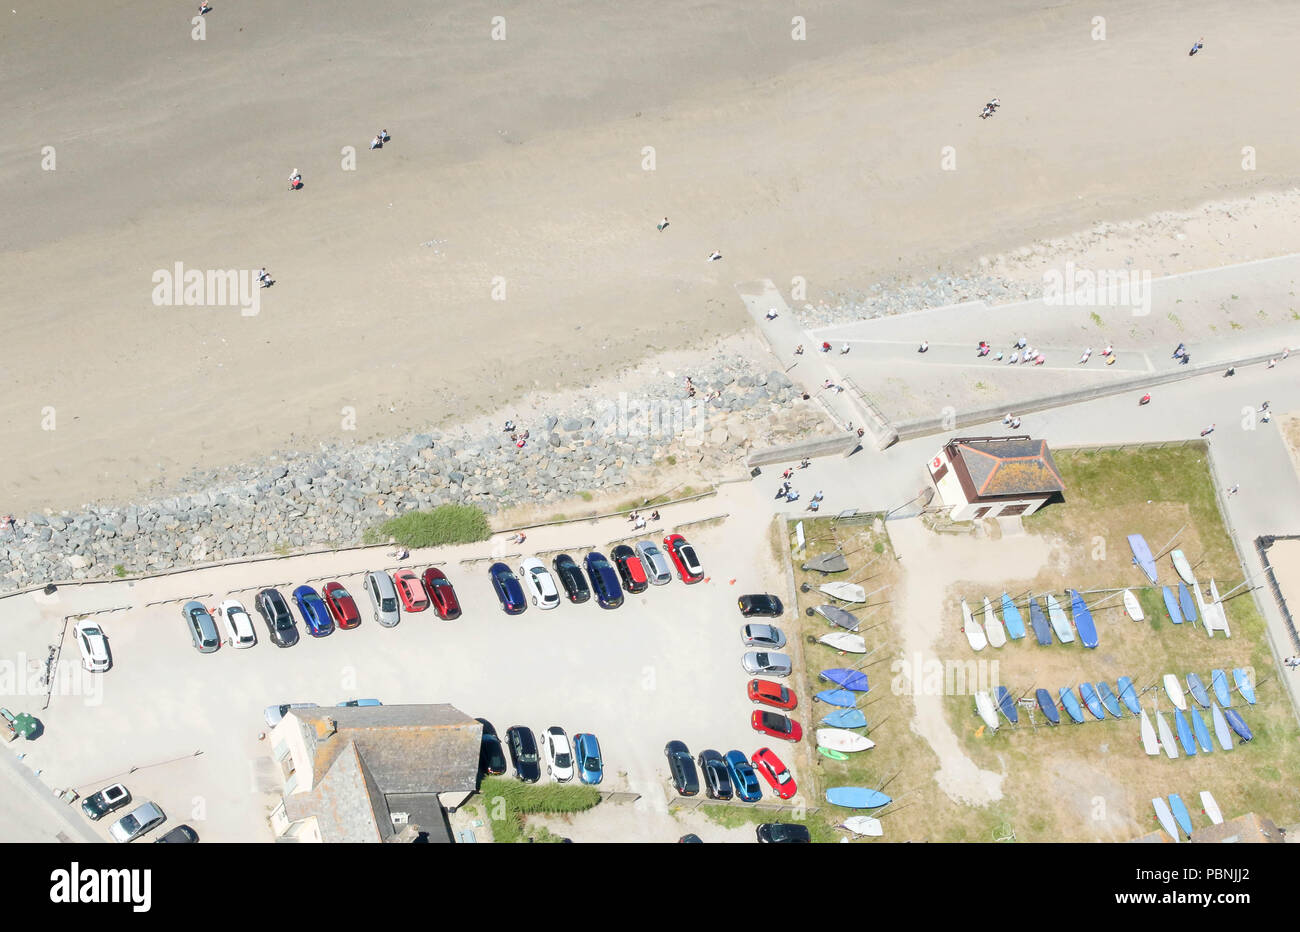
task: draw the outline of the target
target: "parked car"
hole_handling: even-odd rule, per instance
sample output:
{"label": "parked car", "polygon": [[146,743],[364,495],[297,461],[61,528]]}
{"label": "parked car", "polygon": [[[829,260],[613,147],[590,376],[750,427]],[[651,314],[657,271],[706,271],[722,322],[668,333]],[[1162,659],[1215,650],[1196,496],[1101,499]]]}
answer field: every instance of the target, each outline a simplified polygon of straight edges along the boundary
{"label": "parked car", "polygon": [[780,713],[761,710],[754,710],[751,715],[751,726],[754,730],[772,737],[793,742],[799,741],[802,736],[802,729],[799,723]]}
{"label": "parked car", "polygon": [[461,616],[461,608],[453,586],[442,571],[436,567],[430,567],[423,573],[423,582],[430,599],[433,609],[441,620],[453,620]]}
{"label": "parked car", "polygon": [[568,554],[560,554],[551,562],[554,572],[567,597],[572,603],[579,604],[588,601],[591,593],[586,580],[577,562]]}
{"label": "parked car", "polygon": [[744,802],[756,802],[762,799],[762,793],[756,771],[742,752],[738,750],[730,750],[724,756],[735,796]]}
{"label": "parked car", "polygon": [[793,690],[776,682],[759,679],[749,680],[747,691],[748,698],[753,702],[765,704],[785,711],[793,710],[797,705],[797,697]]}
{"label": "parked car", "polygon": [[516,725],[508,728],[506,741],[515,775],[521,782],[536,783],[540,778],[540,773],[538,749],[534,735],[529,727]]}
{"label": "parked car", "polygon": [[318,703],[303,702],[305,703],[292,703],[269,705],[264,711],[264,717],[269,727],[273,728],[280,723],[285,715],[292,710],[314,708],[319,708]]}
{"label": "parked car", "polygon": [[215,652],[220,647],[220,639],[215,622],[205,606],[196,601],[190,601],[183,606],[183,614],[195,648],[201,653],[208,653]]}
{"label": "parked car", "polygon": [[83,618],[77,622],[74,628],[74,635],[81,655],[83,668],[89,672],[106,672],[112,664],[106,636],[97,623]]}
{"label": "parked car", "polygon": [[749,594],[738,597],[738,606],[743,617],[778,617],[783,614],[784,608],[782,602],[777,596],[770,594]]}
{"label": "parked car", "polygon": [[505,773],[507,766],[501,742],[493,725],[484,718],[478,718],[477,721],[482,725],[483,731],[480,749],[479,766],[479,775],[500,775]]}
{"label": "parked car", "polygon": [[741,631],[743,644],[749,647],[766,648],[775,650],[785,646],[786,638],[783,632],[777,627],[765,624],[749,624],[743,626]]}
{"label": "parked car", "polygon": [[81,809],[86,816],[93,821],[97,821],[105,815],[123,807],[131,802],[131,795],[125,786],[120,783],[115,783],[83,799],[81,803]]}
{"label": "parked car", "polygon": [[703,840],[696,833],[688,833],[678,838],[678,843],[703,843]]}
{"label": "parked car", "polygon": [[786,654],[763,651],[749,651],[744,654],[742,661],[745,671],[751,674],[762,674],[778,676],[788,676],[791,672],[792,666],[790,657]]}
{"label": "parked car", "polygon": [[139,806],[110,826],[109,833],[115,842],[126,843],[136,840],[165,821],[165,815],[159,807],[150,801]]}
{"label": "parked car", "polygon": [[597,551],[592,551],[585,556],[585,564],[598,605],[606,609],[613,609],[622,605],[624,600],[623,593],[615,571],[603,554]]}
{"label": "parked car", "polygon": [[323,600],[313,587],[305,585],[294,588],[293,596],[308,633],[315,638],[330,635],[334,630],[334,623]]}
{"label": "parked car", "polygon": [[159,838],[155,839],[155,843],[197,843],[199,838],[195,830],[186,824],[182,824],[173,828]]}
{"label": "parked car", "polygon": [[649,540],[644,540],[636,543],[636,550],[649,582],[654,585],[662,585],[671,581],[672,575],[672,565],[670,561],[654,542]]}
{"label": "parked car", "polygon": [[664,539],[664,546],[677,571],[679,576],[684,583],[690,584],[700,582],[704,577],[701,565],[692,546],[679,534],[674,534]]}
{"label": "parked car", "polygon": [[243,649],[255,646],[257,639],[252,621],[241,602],[231,599],[220,603],[219,611],[226,633],[225,643],[234,648]]}
{"label": "parked car", "polygon": [[277,647],[286,648],[295,645],[300,638],[286,601],[277,589],[265,589],[258,592],[255,598],[255,608],[263,618],[272,641]]}
{"label": "parked car", "polygon": [[522,561],[519,568],[519,577],[524,581],[533,605],[543,610],[552,609],[558,606],[560,600],[558,588],[553,578],[542,562],[534,557],[529,557]]}
{"label": "parked car", "polygon": [[546,759],[548,775],[558,782],[567,782],[574,777],[573,753],[566,732],[558,726],[549,726],[544,734],[543,746]]}
{"label": "parked car", "polygon": [[375,707],[382,706],[382,701],[372,698],[354,699],[337,702],[335,707]]}
{"label": "parked car", "polygon": [[421,612],[427,609],[429,605],[429,599],[419,576],[412,569],[402,569],[393,574],[394,583],[404,610],[413,613]]}
{"label": "parked car", "polygon": [[371,603],[376,622],[385,627],[395,626],[401,621],[396,590],[391,578],[386,573],[375,571],[366,572],[363,585]]}
{"label": "parked car", "polygon": [[761,843],[810,843],[812,838],[806,825],[786,823],[764,823],[757,826],[756,831],[757,840]]}
{"label": "parked car", "polygon": [[593,785],[601,783],[603,779],[603,761],[598,740],[594,734],[586,733],[577,733],[574,737],[574,754],[576,767],[579,778],[582,783]]}
{"label": "parked car", "polygon": [[328,609],[338,628],[343,629],[349,629],[357,627],[361,621],[359,612],[354,599],[344,586],[336,581],[325,584],[322,590],[322,594]]}
{"label": "parked car", "polygon": [[633,548],[625,544],[620,544],[612,550],[611,555],[623,587],[627,592],[635,594],[645,591],[649,585],[647,576],[639,558]]}
{"label": "parked car", "polygon": [[498,562],[491,565],[489,573],[492,584],[502,608],[508,615],[516,615],[525,611],[527,606],[523,590],[519,580],[506,564]]}
{"label": "parked car", "polygon": [[757,771],[769,784],[780,799],[789,799],[797,793],[797,784],[788,769],[776,754],[769,748],[764,747],[757,750],[751,758],[752,763]]}
{"label": "parked car", "polygon": [[680,796],[693,796],[699,793],[699,780],[694,761],[686,744],[678,739],[667,742],[665,750],[671,777],[674,787]]}
{"label": "parked car", "polygon": [[729,800],[733,797],[733,792],[728,771],[725,760],[717,750],[707,749],[700,753],[698,760],[699,769],[702,776],[706,794],[710,799]]}

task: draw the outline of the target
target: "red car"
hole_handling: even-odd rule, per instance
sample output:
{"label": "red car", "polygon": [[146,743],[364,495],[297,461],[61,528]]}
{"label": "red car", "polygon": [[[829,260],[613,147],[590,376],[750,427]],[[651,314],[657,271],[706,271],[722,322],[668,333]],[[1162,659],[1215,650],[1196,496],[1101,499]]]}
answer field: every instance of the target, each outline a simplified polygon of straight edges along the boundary
{"label": "red car", "polygon": [[627,592],[635,594],[645,591],[649,584],[642,562],[630,546],[621,543],[610,552],[623,587]]}
{"label": "red car", "polygon": [[769,680],[754,679],[749,682],[747,689],[748,698],[753,702],[767,705],[787,711],[792,710],[797,707],[797,696],[791,689]]}
{"label": "red car", "polygon": [[403,569],[394,574],[393,578],[399,596],[406,611],[414,613],[423,611],[429,607],[429,600],[419,577],[413,570]]}
{"label": "red car", "polygon": [[680,534],[674,534],[663,539],[664,547],[673,563],[681,580],[688,584],[703,581],[704,575],[700,563],[692,546]]}
{"label": "red car", "polygon": [[798,790],[795,780],[783,763],[770,748],[764,747],[755,752],[751,760],[756,769],[771,786],[776,795],[782,799],[788,799],[794,796]]}
{"label": "red car", "polygon": [[441,570],[435,567],[430,567],[423,573],[423,582],[434,609],[439,618],[446,620],[452,620],[458,618],[461,614],[461,609],[454,589]]}
{"label": "red car", "polygon": [[755,710],[751,716],[751,725],[754,730],[772,737],[793,742],[799,741],[802,736],[802,729],[799,723],[780,713],[761,710]]}
{"label": "red car", "polygon": [[329,612],[339,629],[344,629],[354,628],[360,624],[360,618],[358,610],[353,598],[339,582],[335,581],[327,584],[322,588],[322,593]]}

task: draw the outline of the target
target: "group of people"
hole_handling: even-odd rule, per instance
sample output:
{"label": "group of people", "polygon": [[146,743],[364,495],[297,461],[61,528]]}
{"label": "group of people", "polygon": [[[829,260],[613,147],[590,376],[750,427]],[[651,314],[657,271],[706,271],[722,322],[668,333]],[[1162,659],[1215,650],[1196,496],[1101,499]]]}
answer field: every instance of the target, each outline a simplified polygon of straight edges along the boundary
{"label": "group of people", "polygon": [[260,287],[265,288],[269,287],[274,284],[274,281],[269,274],[266,268],[262,267],[259,272],[258,279]]}
{"label": "group of people", "polygon": [[981,119],[986,119],[995,113],[1000,106],[1000,102],[999,98],[995,97],[985,104],[983,110],[980,115]]}
{"label": "group of people", "polygon": [[369,147],[371,150],[383,147],[384,143],[388,142],[391,138],[386,129],[382,129],[372,140]]}
{"label": "group of people", "polygon": [[529,437],[529,430],[517,431],[513,420],[507,420],[504,425],[503,431],[509,433],[511,441],[519,448],[525,447]]}
{"label": "group of people", "polygon": [[[630,511],[627,518],[632,522],[635,530],[640,530],[645,528],[647,524],[647,520],[645,516],[636,511]],[[649,520],[660,521],[660,515],[657,510],[652,510]]]}

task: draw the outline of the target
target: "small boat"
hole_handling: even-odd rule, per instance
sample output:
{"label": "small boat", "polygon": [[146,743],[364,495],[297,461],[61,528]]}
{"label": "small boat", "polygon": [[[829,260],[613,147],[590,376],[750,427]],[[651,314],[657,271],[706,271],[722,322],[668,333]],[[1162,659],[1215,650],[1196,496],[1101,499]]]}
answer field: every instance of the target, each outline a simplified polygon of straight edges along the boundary
{"label": "small boat", "polygon": [[1192,706],[1188,711],[1195,737],[1200,750],[1204,754],[1212,753],[1214,748],[1209,729],[1199,710]]}
{"label": "small boat", "polygon": [[1133,556],[1133,561],[1146,575],[1153,584],[1157,582],[1157,576],[1156,565],[1148,545],[1144,538],[1141,534],[1134,534],[1127,537]]}
{"label": "small boat", "polygon": [[840,708],[821,719],[819,723],[838,728],[860,728],[867,726],[867,720],[863,711],[855,708]]}
{"label": "small boat", "polygon": [[1192,833],[1192,825],[1190,815],[1184,802],[1178,794],[1170,794],[1169,798],[1170,808],[1172,814],[1175,820],[1184,833],[1190,838]]}
{"label": "small boat", "polygon": [[1169,759],[1176,759],[1180,756],[1177,747],[1177,741],[1168,723],[1162,713],[1157,709],[1155,713],[1161,747]]}
{"label": "small boat", "polygon": [[973,618],[967,602],[963,599],[961,603],[961,609],[963,621],[963,630],[972,649],[976,651],[982,650],[987,644],[987,639],[981,626]]}
{"label": "small boat", "polygon": [[1132,714],[1137,715],[1140,709],[1139,699],[1131,678],[1126,676],[1122,676],[1117,679],[1117,685],[1119,692],[1120,699],[1128,708]]}
{"label": "small boat", "polygon": [[830,804],[853,809],[867,809],[880,808],[887,805],[892,801],[890,797],[878,790],[862,787],[834,787],[826,790],[826,799]]}
{"label": "small boat", "polygon": [[859,619],[846,610],[835,605],[823,604],[814,607],[814,611],[821,615],[831,624],[849,631],[857,631],[859,624]]}
{"label": "small boat", "polygon": [[1172,622],[1177,625],[1181,625],[1183,621],[1177,598],[1173,590],[1167,585],[1162,588],[1162,593],[1167,612]]}
{"label": "small boat", "polygon": [[1061,643],[1069,643],[1074,641],[1075,637],[1068,618],[1059,603],[1052,594],[1047,594],[1046,599],[1049,619],[1054,633]]}
{"label": "small boat", "polygon": [[833,760],[843,761],[848,760],[848,755],[840,751],[820,746],[817,746],[817,752],[823,756]]}
{"label": "small boat", "polygon": [[819,677],[831,682],[842,688],[856,692],[865,692],[869,691],[868,677],[860,671],[846,668],[834,668],[820,671]]}
{"label": "small boat", "polygon": [[842,824],[843,827],[854,834],[864,836],[879,837],[883,836],[883,830],[880,820],[872,817],[860,816],[847,818]]}
{"label": "small boat", "polygon": [[1167,802],[1164,798],[1158,797],[1151,800],[1154,809],[1159,823],[1166,833],[1172,837],[1175,842],[1180,842],[1181,838],[1176,824]]}
{"label": "small boat", "polygon": [[1062,687],[1059,692],[1061,702],[1072,721],[1077,724],[1083,722],[1083,718],[1082,709],[1078,700],[1073,691],[1070,687]]}
{"label": "small boat", "polygon": [[1040,688],[1036,690],[1036,700],[1040,709],[1050,724],[1055,725],[1059,724],[1060,717],[1055,702],[1052,698],[1050,693],[1045,688]]}
{"label": "small boat", "polygon": [[1164,688],[1170,700],[1177,709],[1184,710],[1187,708],[1186,700],[1182,689],[1175,675],[1171,674],[1166,674],[1163,679]]}
{"label": "small boat", "polygon": [[998,707],[1003,715],[1010,724],[1018,724],[1018,709],[1014,698],[1006,686],[998,686],[996,692],[996,700]]}
{"label": "small boat", "polygon": [[1184,619],[1189,622],[1195,623],[1198,619],[1195,602],[1186,583],[1180,581],[1178,584],[1178,600]]}
{"label": "small boat", "polygon": [[1224,710],[1223,714],[1228,724],[1235,733],[1244,741],[1249,741],[1253,739],[1253,733],[1240,714],[1234,709],[1230,708]]}
{"label": "small boat", "polygon": [[1209,708],[1209,695],[1199,675],[1193,672],[1188,674],[1186,678],[1188,689],[1194,700],[1203,708]]}
{"label": "small boat", "polygon": [[847,559],[839,549],[831,552],[814,557],[802,565],[802,570],[819,572],[825,574],[847,571],[848,567]]}
{"label": "small boat", "polygon": [[844,689],[823,690],[815,695],[815,700],[839,707],[850,709],[856,707],[857,694],[852,691]]}
{"label": "small boat", "polygon": [[1004,626],[1009,637],[1013,639],[1022,639],[1027,635],[1023,619],[1014,602],[1007,593],[1002,593],[1001,604]]}
{"label": "small boat", "polygon": [[1174,568],[1182,581],[1188,585],[1195,585],[1195,579],[1190,564],[1184,554],[1180,549],[1176,549],[1170,554]]}
{"label": "small boat", "polygon": [[1116,696],[1112,691],[1108,683],[1100,680],[1097,684],[1097,690],[1101,701],[1106,710],[1115,718],[1122,718],[1123,713],[1123,709]]}
{"label": "small boat", "polygon": [[1145,617],[1144,613],[1138,600],[1134,593],[1129,589],[1125,589],[1123,595],[1123,602],[1126,612],[1132,621],[1138,622],[1143,621]]}
{"label": "small boat", "polygon": [[1215,799],[1209,791],[1200,791],[1200,797],[1204,812],[1211,822],[1216,825],[1224,823],[1221,811]]}
{"label": "small boat", "polygon": [[864,587],[857,584],[845,582],[828,582],[817,587],[819,591],[845,602],[862,603],[866,601],[866,593]]}
{"label": "small boat", "polygon": [[1074,625],[1078,633],[1080,642],[1084,648],[1096,648],[1098,644],[1098,636],[1093,618],[1090,611],[1080,594],[1075,590],[1069,590]]}
{"label": "small boat", "polygon": [[869,750],[875,746],[875,742],[864,736],[852,731],[830,728],[816,730],[816,741],[818,746],[845,753],[852,753],[860,751]]}
{"label": "small boat", "polygon": [[974,693],[976,710],[979,716],[990,730],[996,731],[1000,724],[992,698],[987,691],[981,690]]}
{"label": "small boat", "polygon": [[1212,602],[1216,619],[1215,628],[1224,632],[1227,637],[1231,636],[1230,628],[1226,616],[1226,612],[1223,605],[1218,591],[1216,581],[1211,579],[1210,587]]}
{"label": "small boat", "polygon": [[1039,645],[1046,646],[1051,644],[1050,628],[1046,616],[1037,599],[1030,598],[1029,605],[1031,625]]}
{"label": "small boat", "polygon": [[1193,733],[1184,710],[1177,708],[1173,710],[1176,731],[1184,754],[1189,757],[1197,755],[1197,750]]}
{"label": "small boat", "polygon": [[831,647],[836,650],[848,653],[866,653],[865,639],[861,636],[847,632],[841,631],[830,633],[819,638],[819,642]]}
{"label": "small boat", "polygon": [[983,598],[983,621],[988,643],[995,648],[999,648],[1005,645],[1007,641],[1006,633],[1001,622],[997,617],[993,609],[991,601],[987,596]]}
{"label": "small boat", "polygon": [[1211,713],[1212,723],[1216,737],[1222,749],[1226,751],[1232,750],[1234,746],[1231,730],[1228,725],[1223,711],[1216,702],[1212,706]]}
{"label": "small boat", "polygon": [[1158,756],[1160,752],[1159,743],[1157,736],[1145,709],[1142,709],[1140,715],[1140,731],[1141,739],[1145,752],[1151,756]]}
{"label": "small boat", "polygon": [[1094,686],[1090,683],[1085,682],[1078,685],[1079,693],[1085,706],[1092,715],[1098,720],[1103,720],[1105,717],[1105,712],[1099,697]]}
{"label": "small boat", "polygon": [[1231,692],[1225,672],[1221,669],[1213,669],[1211,675],[1212,689],[1220,705],[1226,707],[1231,706]]}
{"label": "small boat", "polygon": [[1233,671],[1233,679],[1236,685],[1237,690],[1250,705],[1256,704],[1256,698],[1253,685],[1251,682],[1248,672],[1243,668],[1235,668]]}

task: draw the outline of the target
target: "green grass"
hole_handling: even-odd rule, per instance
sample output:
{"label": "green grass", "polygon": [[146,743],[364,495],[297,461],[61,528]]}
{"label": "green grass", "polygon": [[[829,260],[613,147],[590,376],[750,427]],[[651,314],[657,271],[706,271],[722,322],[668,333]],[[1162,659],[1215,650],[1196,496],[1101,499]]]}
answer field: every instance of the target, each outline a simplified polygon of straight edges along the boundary
{"label": "green grass", "polygon": [[407,548],[419,548],[484,541],[492,534],[486,516],[477,506],[447,504],[428,511],[413,511],[389,520],[366,532],[365,542],[372,545],[390,540]]}
{"label": "green grass", "polygon": [[665,462],[670,466],[675,466],[677,462],[677,459],[675,455],[669,455],[665,458]]}
{"label": "green grass", "polygon": [[589,810],[600,802],[600,793],[594,787],[556,784],[532,785],[495,777],[487,777],[482,782],[480,790],[488,817],[491,821],[495,841],[501,843],[515,843],[523,841],[530,833],[537,841],[555,841],[559,839],[544,829],[528,830],[525,824],[527,814],[565,814]]}
{"label": "green grass", "polygon": [[124,578],[127,574],[124,565],[119,563],[114,566],[113,571],[114,575],[120,578]]}
{"label": "green grass", "polygon": [[1105,324],[1100,314],[1094,311],[1090,313],[1090,318],[1095,325],[1100,328]]}

